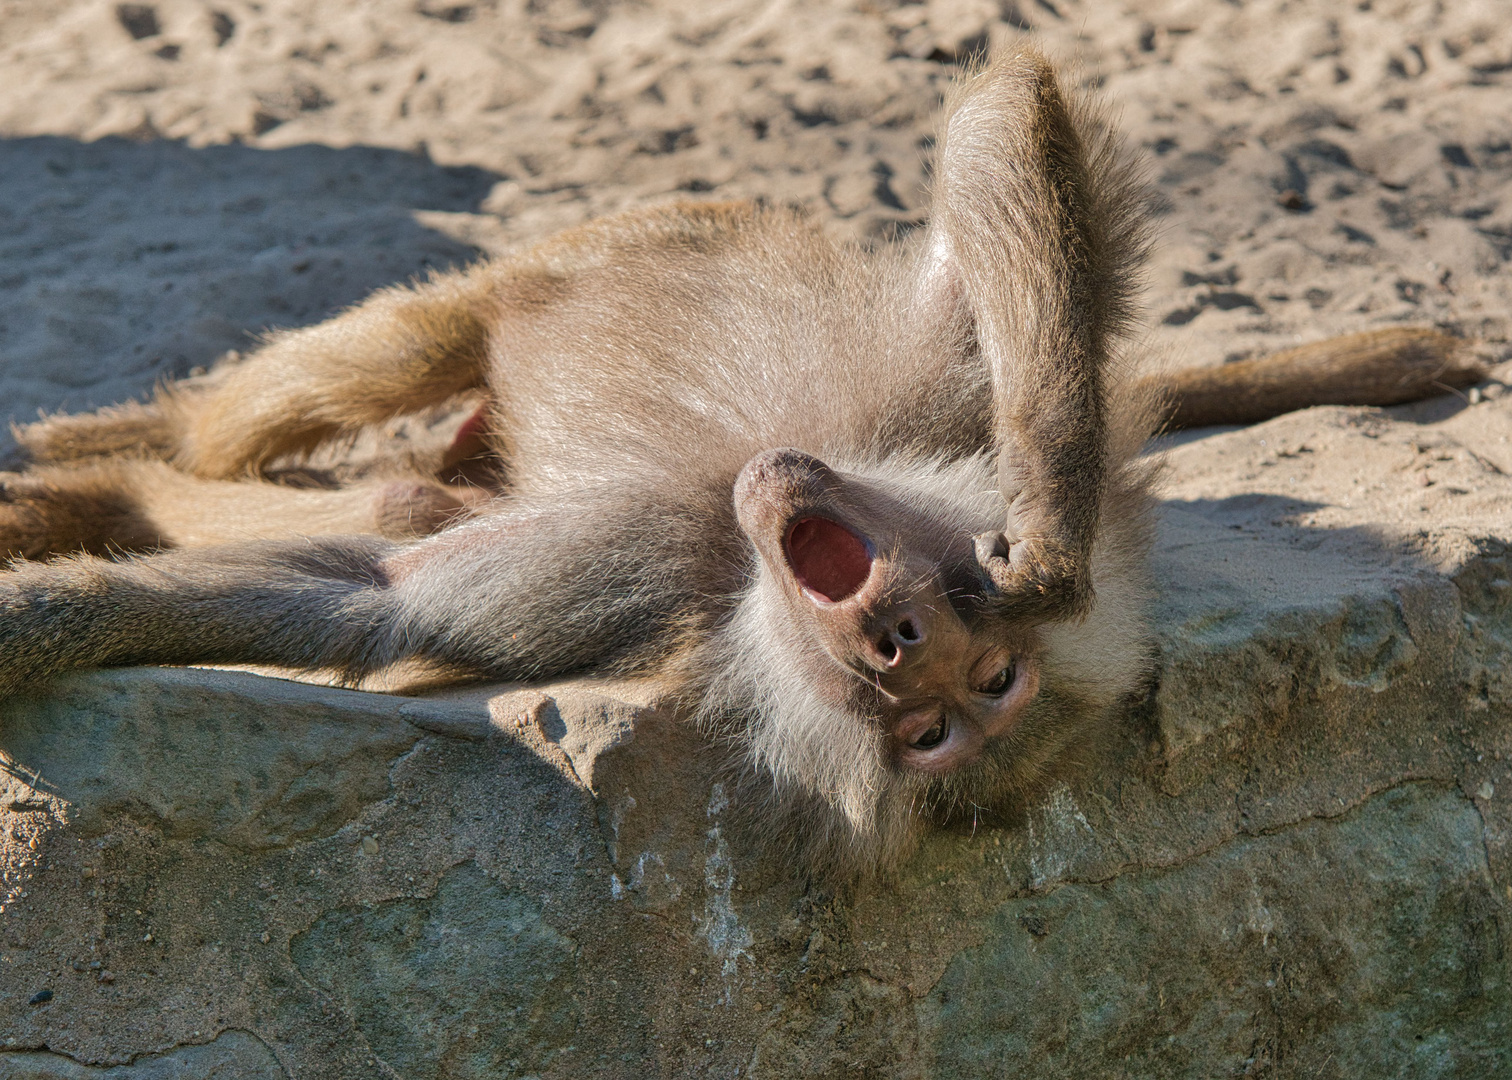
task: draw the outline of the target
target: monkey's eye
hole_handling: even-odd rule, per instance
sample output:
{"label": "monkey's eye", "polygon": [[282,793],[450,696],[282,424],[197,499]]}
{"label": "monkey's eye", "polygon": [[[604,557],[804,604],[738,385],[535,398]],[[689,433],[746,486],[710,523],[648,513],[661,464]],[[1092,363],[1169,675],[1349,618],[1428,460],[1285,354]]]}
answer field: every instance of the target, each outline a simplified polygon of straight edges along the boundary
{"label": "monkey's eye", "polygon": [[1009,663],[995,674],[988,682],[977,688],[977,692],[990,696],[1001,696],[1012,686],[1016,672],[1014,663]]}
{"label": "monkey's eye", "polygon": [[912,744],[916,749],[929,750],[934,748],[944,742],[948,732],[948,723],[942,714],[929,729],[925,732]]}

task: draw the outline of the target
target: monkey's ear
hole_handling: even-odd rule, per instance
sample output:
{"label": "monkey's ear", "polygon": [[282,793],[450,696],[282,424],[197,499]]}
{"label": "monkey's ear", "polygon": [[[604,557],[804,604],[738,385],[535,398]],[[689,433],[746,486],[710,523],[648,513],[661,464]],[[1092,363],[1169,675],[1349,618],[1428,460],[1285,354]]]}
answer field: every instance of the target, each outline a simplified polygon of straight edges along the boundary
{"label": "monkey's ear", "polygon": [[1064,94],[1052,65],[1036,52],[1027,49],[1005,54],[979,72],[962,79],[953,92],[937,165],[930,235],[918,266],[917,297],[924,310],[939,314],[963,311],[997,378],[1015,379],[1041,357],[1092,353],[1093,363],[1130,320],[1147,238],[1142,212],[1143,186],[1135,170],[1119,152],[1107,125],[1086,105]]}

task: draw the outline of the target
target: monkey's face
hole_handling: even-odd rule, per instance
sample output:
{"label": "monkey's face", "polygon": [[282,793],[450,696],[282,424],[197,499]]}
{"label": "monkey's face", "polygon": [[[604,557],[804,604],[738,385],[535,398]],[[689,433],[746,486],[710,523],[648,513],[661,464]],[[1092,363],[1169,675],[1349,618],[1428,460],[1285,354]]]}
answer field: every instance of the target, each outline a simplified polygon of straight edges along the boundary
{"label": "monkey's face", "polygon": [[826,697],[881,722],[897,768],[940,777],[977,762],[992,740],[1015,731],[1039,690],[1039,650],[1032,630],[1015,630],[979,616],[980,589],[970,528],[956,528],[876,484],[843,475],[815,458],[793,449],[762,453],[744,466],[735,486],[738,519],[780,588],[791,622],[828,657],[819,674]]}

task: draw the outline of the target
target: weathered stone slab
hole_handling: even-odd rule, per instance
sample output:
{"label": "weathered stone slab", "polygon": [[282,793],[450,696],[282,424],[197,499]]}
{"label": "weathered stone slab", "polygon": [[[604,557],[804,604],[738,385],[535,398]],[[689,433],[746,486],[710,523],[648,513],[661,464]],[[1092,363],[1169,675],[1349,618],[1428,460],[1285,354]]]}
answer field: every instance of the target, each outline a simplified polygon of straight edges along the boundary
{"label": "weathered stone slab", "polygon": [[161,1054],[149,1054],[138,1057],[131,1064],[103,1067],[86,1066],[62,1055],[46,1052],[24,1052],[0,1055],[0,1080],[283,1080],[287,1076],[271,1052],[261,1042],[244,1032],[226,1031],[210,1043],[183,1047]]}
{"label": "weathered stone slab", "polygon": [[1051,893],[1008,902],[995,913],[983,945],[961,952],[916,1010],[936,1075],[1029,1074],[1042,1077],[1210,1077],[1284,1070],[1301,1074],[1420,1077],[1501,1075],[1512,1066],[1512,1025],[1498,905],[1474,806],[1451,788],[1410,783],[1385,792],[1335,821],[1313,818],[1275,832],[1245,836],[1169,870],[1129,873],[1103,882],[1071,883]]}
{"label": "weathered stone slab", "polygon": [[[22,782],[72,808],[71,823],[82,838],[102,833],[118,818],[135,819],[176,839],[210,837],[238,848],[280,847],[335,831],[366,805],[387,795],[389,763],[421,735],[404,717],[399,701],[352,704],[350,695],[240,674],[184,671],[124,672],[61,681],[44,696],[21,698],[4,704],[5,752],[18,762],[44,762],[46,766]],[[19,786],[10,801],[31,797]]]}
{"label": "weathered stone slab", "polygon": [[488,1078],[515,1072],[536,1073],[545,1069],[573,1042],[581,1016],[577,943],[554,929],[539,906],[517,892],[506,892],[473,864],[461,864],[440,877],[434,895],[329,911],[291,942],[291,956],[303,975],[352,1015],[366,1040],[383,1060],[405,1077]]}
{"label": "weathered stone slab", "polygon": [[[93,1075],[105,1068],[213,1071],[190,1053],[230,1052],[244,1075],[320,1076],[653,1076],[1266,1075],[1510,1076],[1512,793],[1512,480],[1475,462],[1502,405],[1437,417],[1326,409],[1176,446],[1156,556],[1159,681],[1074,776],[1017,819],[931,836],[900,877],[838,898],[807,883],[749,835],[720,751],[657,703],[654,685],[577,683],[525,689],[470,687],[423,696],[369,694],[222,671],[137,670],[79,675],[0,709],[4,826],[0,838],[0,1075]],[[1424,520],[1419,444],[1460,489]],[[1327,493],[1342,468],[1373,493],[1342,501]]]}

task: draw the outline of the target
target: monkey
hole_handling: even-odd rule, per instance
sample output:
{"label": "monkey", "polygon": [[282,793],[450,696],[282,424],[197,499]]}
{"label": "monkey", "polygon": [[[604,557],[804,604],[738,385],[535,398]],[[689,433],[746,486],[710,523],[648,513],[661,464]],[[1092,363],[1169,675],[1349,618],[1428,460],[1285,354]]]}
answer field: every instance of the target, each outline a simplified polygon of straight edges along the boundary
{"label": "monkey", "polygon": [[[1160,425],[1242,422],[1309,403],[1390,403],[1480,376],[1451,340],[1432,331],[1380,331],[1318,354],[1298,353],[1161,380],[1132,378],[1127,357],[1148,238],[1139,170],[1095,108],[1067,90],[1046,58],[1022,48],[964,75],[947,103],[927,224],[913,243],[870,250],[836,241],[797,210],[754,203],[675,203],[593,221],[517,254],[385,289],[323,324],[272,335],[249,358],[161,392],[153,402],[46,420],[17,434],[33,463],[0,490],[0,547],[18,558],[0,576],[0,695],[16,694],[68,668],[224,662],[329,671],[351,683],[405,660],[458,676],[527,683],[575,675],[647,677],[766,787],[775,831],[822,870],[863,874],[898,865],[926,827],[1024,800],[1148,678],[1151,650],[1145,615],[1156,461],[1142,451]],[[299,486],[278,472],[398,416],[459,409],[468,418],[434,452],[394,455]]]}

